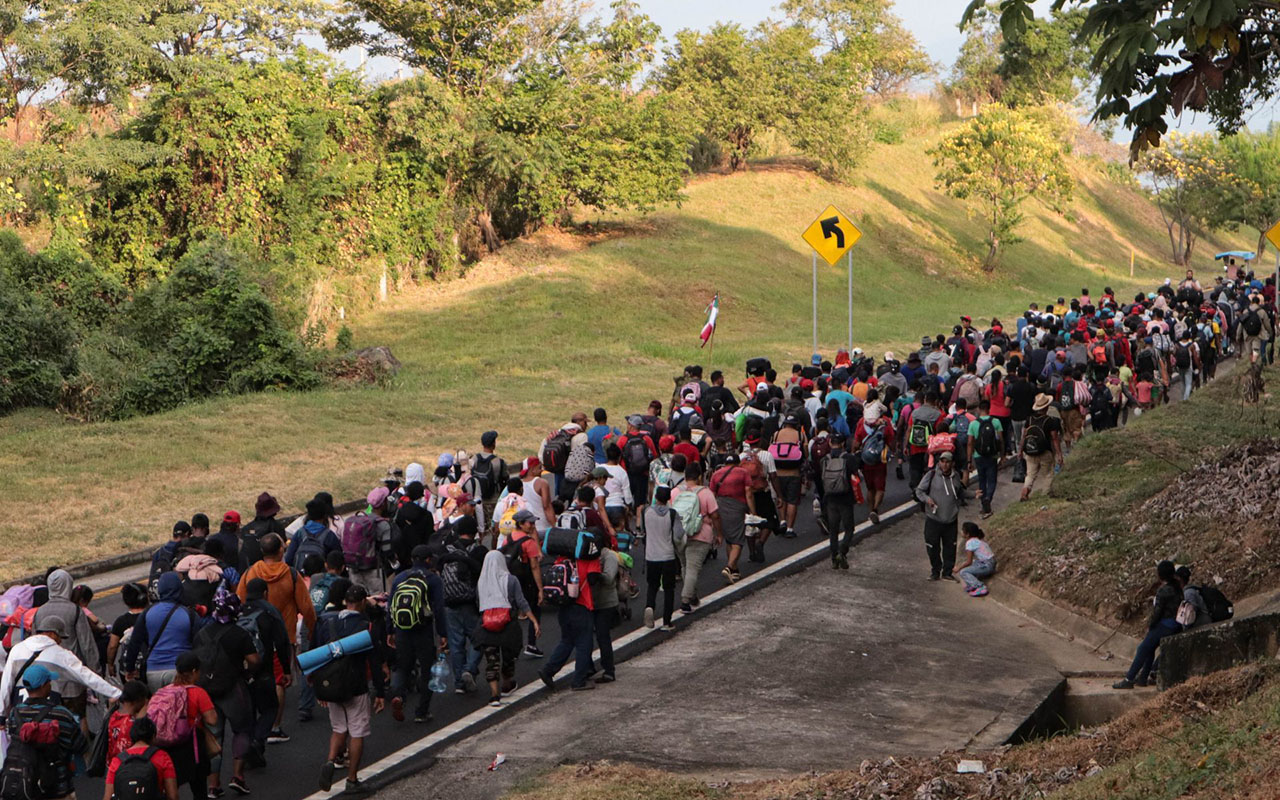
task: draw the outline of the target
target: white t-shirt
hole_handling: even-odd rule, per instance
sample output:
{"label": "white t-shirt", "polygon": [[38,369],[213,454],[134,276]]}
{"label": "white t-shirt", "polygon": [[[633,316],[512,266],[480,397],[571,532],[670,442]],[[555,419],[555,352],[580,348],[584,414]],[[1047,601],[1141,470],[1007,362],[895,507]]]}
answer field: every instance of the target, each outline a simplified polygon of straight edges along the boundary
{"label": "white t-shirt", "polygon": [[965,544],[965,549],[974,553],[975,560],[984,561],[994,559],[994,554],[992,550],[985,540],[972,537],[967,540]]}
{"label": "white t-shirt", "polygon": [[607,494],[605,502],[606,507],[620,507],[631,505],[634,501],[631,493],[629,476],[624,468],[619,465],[603,464],[602,467],[610,473],[609,478],[605,480],[604,488]]}

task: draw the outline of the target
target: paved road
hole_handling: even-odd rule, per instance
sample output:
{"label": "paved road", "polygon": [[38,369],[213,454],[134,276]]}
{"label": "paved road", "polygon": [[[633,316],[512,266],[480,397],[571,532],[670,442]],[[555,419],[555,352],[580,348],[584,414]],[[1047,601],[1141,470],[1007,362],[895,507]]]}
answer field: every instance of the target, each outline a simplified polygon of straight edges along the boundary
{"label": "paved road", "polygon": [[[247,773],[248,781],[255,794],[268,787],[274,800],[298,800],[316,791],[315,775],[326,753],[329,730],[327,718],[321,708],[314,720],[305,724],[298,723],[296,713],[297,691],[290,690],[284,728],[293,737],[289,743],[268,746],[269,766],[264,770]],[[439,694],[432,702],[433,721],[429,724],[395,723],[387,712],[375,721],[373,737],[366,743],[364,763],[370,764],[416,740],[427,733],[449,724],[485,705],[488,698],[487,688],[482,688],[472,695]],[[778,560],[808,547],[819,541],[810,494],[802,503],[798,527],[800,534],[796,539],[771,538],[766,547],[768,562],[763,565],[748,562],[744,553],[739,567],[745,578]],[[95,613],[108,624],[125,610],[117,592],[104,592],[91,606]],[[720,572],[724,556],[721,548],[720,560],[704,569],[699,579],[699,595],[705,597],[727,584]],[[891,469],[887,494],[882,509],[888,510],[905,501],[908,495],[906,481],[896,481]],[[537,680],[536,672],[546,660],[522,657],[517,667],[517,678],[521,685]],[[549,654],[559,638],[555,614],[544,614],[541,647]],[[643,609],[643,595],[631,601],[633,619],[622,623],[613,631],[616,638],[639,627]],[[81,797],[96,798],[102,795],[102,781],[83,778],[77,781],[77,790]],[[636,551],[636,581],[644,590],[643,553]],[[224,786],[230,770],[229,759],[224,768]],[[858,522],[865,520],[865,510],[859,507]],[[561,674],[567,674],[573,666],[571,661]],[[626,666],[621,664],[618,671],[625,674]]]}

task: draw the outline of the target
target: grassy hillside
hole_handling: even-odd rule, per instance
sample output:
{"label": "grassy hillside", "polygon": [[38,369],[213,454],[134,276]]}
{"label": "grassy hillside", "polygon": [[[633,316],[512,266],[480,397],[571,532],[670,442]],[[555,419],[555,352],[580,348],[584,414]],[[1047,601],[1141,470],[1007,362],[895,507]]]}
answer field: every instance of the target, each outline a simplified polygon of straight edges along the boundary
{"label": "grassy hillside", "polygon": [[[156,416],[106,424],[74,425],[48,413],[25,412],[0,420],[0,527],[8,545],[0,555],[0,578],[131,549],[166,537],[173,520],[199,511],[250,510],[253,497],[266,488],[294,509],[319,488],[343,498],[362,493],[392,464],[431,460],[444,449],[474,447],[480,433],[491,426],[502,431],[501,452],[518,458],[571,412],[600,404],[622,413],[671,396],[671,377],[692,361],[739,375],[744,358],[764,354],[783,365],[810,354],[810,258],[799,234],[829,202],[841,206],[866,233],[855,253],[855,343],[877,353],[899,349],[950,326],[960,314],[1013,316],[1032,299],[1041,301],[1108,284],[1127,291],[1130,247],[1139,252],[1137,284],[1149,285],[1175,270],[1161,265],[1166,244],[1158,213],[1137,192],[1106,180],[1098,168],[1077,161],[1078,195],[1069,219],[1031,210],[1024,233],[1029,241],[1010,248],[994,276],[983,275],[978,265],[984,231],[959,204],[934,191],[927,149],[940,133],[937,125],[873,152],[854,186],[838,186],[786,165],[764,165],[746,173],[695,179],[682,206],[645,217],[590,218],[586,234],[543,233],[508,248],[475,268],[465,281],[408,288],[352,325],[357,346],[389,345],[405,366],[392,389],[367,388],[217,399]],[[845,339],[845,271],[820,267],[820,347],[829,355]],[[723,309],[713,357],[696,347],[706,302],[719,290]]]}

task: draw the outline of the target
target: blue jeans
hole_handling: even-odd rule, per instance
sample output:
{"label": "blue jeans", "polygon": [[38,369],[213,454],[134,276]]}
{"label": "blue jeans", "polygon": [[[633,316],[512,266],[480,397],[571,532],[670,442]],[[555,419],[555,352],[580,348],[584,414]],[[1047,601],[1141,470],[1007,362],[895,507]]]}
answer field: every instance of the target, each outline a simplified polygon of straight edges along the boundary
{"label": "blue jeans", "polygon": [[1180,632],[1181,626],[1172,619],[1160,621],[1147,632],[1146,636],[1139,645],[1133,662],[1125,678],[1131,682],[1140,678],[1145,681],[1149,676],[1153,666],[1158,645],[1161,639]]}
{"label": "blue jeans", "polygon": [[480,614],[475,606],[464,605],[456,607],[446,606],[446,614],[449,649],[456,687],[462,687],[461,676],[464,671],[475,677],[479,675],[482,652],[475,647],[473,639],[474,632],[480,621]]}
{"label": "blue jeans", "polygon": [[977,472],[978,488],[982,492],[981,504],[984,511],[990,511],[992,499],[996,490],[998,469],[998,458],[982,456],[975,454],[974,463]]}
{"label": "blue jeans", "polygon": [[394,634],[396,646],[396,666],[391,683],[391,697],[405,699],[409,693],[408,682],[415,663],[418,669],[416,690],[419,696],[415,715],[425,715],[429,709],[432,694],[428,687],[431,677],[431,669],[435,662],[437,653],[436,643],[437,639],[434,627],[428,623],[407,631],[397,630]]}
{"label": "blue jeans", "polygon": [[968,589],[975,589],[986,586],[981,579],[994,575],[996,568],[996,563],[994,559],[975,560],[973,564],[959,571],[958,575]]}
{"label": "blue jeans", "polygon": [[[299,687],[298,711],[300,716],[313,714],[317,703],[314,689],[308,680],[303,677],[295,662],[293,673]],[[296,652],[304,652],[310,648],[305,626],[299,636],[296,647]]]}
{"label": "blue jeans", "polygon": [[558,613],[558,620],[560,631],[560,639],[550,657],[543,674],[552,679],[567,662],[572,655],[575,659],[575,667],[572,678],[572,686],[577,687],[583,686],[593,671],[592,649],[593,639],[593,613],[585,607],[575,602],[560,609]]}

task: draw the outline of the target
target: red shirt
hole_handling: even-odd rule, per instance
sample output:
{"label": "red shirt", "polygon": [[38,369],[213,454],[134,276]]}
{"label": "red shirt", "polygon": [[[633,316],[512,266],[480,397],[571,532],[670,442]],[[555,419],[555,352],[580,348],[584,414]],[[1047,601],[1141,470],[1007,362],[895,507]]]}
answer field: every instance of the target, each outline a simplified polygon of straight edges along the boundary
{"label": "red shirt", "polygon": [[634,434],[625,434],[618,440],[617,444],[620,450],[625,450],[626,445],[632,437],[640,437],[644,443],[651,459],[657,458],[658,452],[651,437],[647,434],[643,432],[638,432]]}
{"label": "red shirt", "polygon": [[192,685],[185,687],[188,693],[187,712],[188,722],[194,730],[202,719],[205,712],[214,710],[214,705],[206,690],[198,686]]}
{"label": "red shirt", "polygon": [[107,756],[108,762],[121,752],[128,748],[131,742],[131,732],[133,720],[133,716],[121,711],[112,712],[108,722],[108,743]]}
{"label": "red shirt", "polygon": [[724,497],[738,500],[743,503],[747,502],[747,492],[750,485],[750,475],[746,469],[737,465],[724,466],[713,475],[709,485],[713,493],[717,498]]}
{"label": "red shirt", "polygon": [[[155,769],[161,784],[161,790],[163,794],[163,782],[168,779],[176,779],[176,771],[171,758],[165,750],[157,747],[150,760]],[[106,777],[107,784],[113,784],[118,769],[123,759],[119,757],[111,758]],[[130,746],[125,752],[131,754],[140,754],[145,752],[148,746],[140,743]]]}
{"label": "red shirt", "polygon": [[692,443],[682,441],[673,446],[672,454],[681,454],[685,456],[687,463],[699,463],[701,458],[699,450]]}

